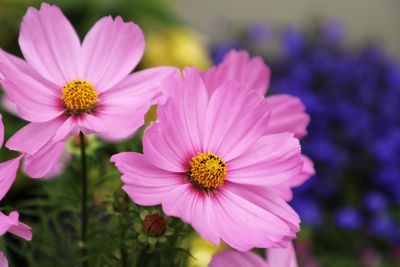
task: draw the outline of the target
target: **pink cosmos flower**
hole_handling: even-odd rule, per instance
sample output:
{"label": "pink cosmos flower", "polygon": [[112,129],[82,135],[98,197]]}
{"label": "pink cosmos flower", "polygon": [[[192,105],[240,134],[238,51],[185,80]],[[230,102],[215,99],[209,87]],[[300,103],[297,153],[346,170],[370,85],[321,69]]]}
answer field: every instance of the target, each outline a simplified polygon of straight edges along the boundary
{"label": "pink cosmos flower", "polygon": [[152,124],[145,132],[143,139],[144,153],[127,152],[114,155],[111,160],[123,174],[124,189],[133,201],[140,205],[148,206],[161,204],[164,211],[167,215],[179,217],[191,225],[204,238],[217,245],[221,239],[234,248],[243,251],[256,247],[285,247],[295,236],[299,228],[299,217],[280,195],[270,189],[298,176],[302,169],[303,164],[298,140],[291,133],[265,134],[270,112],[263,96],[254,90],[249,90],[245,85],[232,81],[223,84],[210,94],[197,70],[185,68],[183,79],[179,73],[170,76],[161,84],[163,90],[171,92],[166,104],[158,106],[158,121]]}
{"label": "pink cosmos flower", "polygon": [[0,78],[7,95],[16,105],[18,114],[30,123],[14,135],[7,143],[8,148],[26,153],[25,168],[31,177],[42,177],[51,171],[62,155],[68,138],[81,132],[88,134],[96,133],[105,138],[115,140],[127,138],[137,130],[144,122],[144,115],[159,94],[159,82],[174,69],[170,67],[158,67],[130,74],[131,70],[137,65],[143,54],[145,44],[143,34],[139,27],[131,22],[125,23],[120,16],[113,19],[109,16],[101,19],[94,25],[81,43],[74,29],[58,7],[43,3],[40,10],[29,8],[21,24],[19,43],[25,61],[0,50]]}
{"label": "pink cosmos flower", "polygon": [[[7,231],[26,240],[31,240],[32,236],[30,227],[18,221],[19,216],[18,212],[14,211],[8,216],[4,214],[5,213],[0,212],[0,236],[4,235]],[[16,158],[0,164],[0,200],[4,199],[3,198],[9,190],[15,179],[19,164],[22,156]],[[4,127],[2,121],[2,117],[0,113],[0,150],[4,139]],[[0,252],[0,267],[8,266],[7,260],[2,252]]]}
{"label": "pink cosmos flower", "polygon": [[241,252],[230,250],[226,250],[214,255],[208,267],[235,267],[239,266],[254,267],[298,267],[294,248],[291,243],[287,248],[283,248],[267,249],[267,261],[255,253],[249,252]]}
{"label": "pink cosmos flower", "polygon": [[[263,61],[262,57],[256,57],[250,58],[249,53],[243,50],[239,51],[231,50],[225,56],[221,64],[213,67],[206,71],[202,72],[202,77],[210,95],[220,86],[224,83],[231,80],[235,80],[241,83],[248,84],[246,88],[255,90],[263,95],[267,95],[271,72],[269,68]],[[307,127],[310,121],[309,115],[305,112],[305,108],[300,99],[289,95],[281,94],[281,95],[266,96],[266,104],[270,106],[271,116],[265,133],[269,134],[287,132],[291,132],[299,139],[303,138],[307,133]],[[304,164],[302,173],[296,179],[292,179],[274,188],[274,190],[282,195],[287,201],[291,200],[292,196],[291,188],[301,185],[306,180],[315,174],[313,163],[307,156],[302,155]]]}

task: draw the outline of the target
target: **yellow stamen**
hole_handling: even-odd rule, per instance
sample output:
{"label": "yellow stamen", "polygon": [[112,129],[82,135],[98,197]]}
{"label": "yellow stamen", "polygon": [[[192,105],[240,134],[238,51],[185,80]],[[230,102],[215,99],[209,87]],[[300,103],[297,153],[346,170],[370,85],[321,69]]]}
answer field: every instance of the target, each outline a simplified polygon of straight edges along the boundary
{"label": "yellow stamen", "polygon": [[62,95],[61,99],[62,99],[67,110],[69,112],[73,114],[78,114],[86,112],[90,112],[94,107],[97,102],[98,98],[98,94],[92,84],[84,80],[73,80],[66,85],[62,90]]}
{"label": "yellow stamen", "polygon": [[227,174],[227,168],[225,163],[219,156],[212,153],[199,153],[192,158],[189,167],[188,175],[189,175],[191,182],[204,189],[216,189],[223,185],[225,178]]}

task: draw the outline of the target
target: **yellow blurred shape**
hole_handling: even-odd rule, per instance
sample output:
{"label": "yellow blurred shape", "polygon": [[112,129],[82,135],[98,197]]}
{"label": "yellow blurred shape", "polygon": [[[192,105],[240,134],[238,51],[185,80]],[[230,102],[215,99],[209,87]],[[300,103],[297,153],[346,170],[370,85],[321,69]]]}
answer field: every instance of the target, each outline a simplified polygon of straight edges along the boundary
{"label": "yellow blurred shape", "polygon": [[207,69],[211,64],[210,58],[209,58],[207,46],[201,36],[188,28],[171,28],[160,31],[147,33],[146,44],[146,48],[143,60],[144,67],[151,67],[165,65],[175,66],[181,68],[188,66],[196,67],[201,70]]}
{"label": "yellow blurred shape", "polygon": [[157,120],[157,105],[152,105],[145,115],[145,128],[146,128],[153,122]]}
{"label": "yellow blurred shape", "polygon": [[195,234],[190,237],[190,250],[191,254],[194,258],[190,257],[188,267],[207,267],[213,255],[225,249],[227,246],[223,243],[222,242],[220,246],[215,246],[210,242],[203,239],[202,239],[199,235]]}

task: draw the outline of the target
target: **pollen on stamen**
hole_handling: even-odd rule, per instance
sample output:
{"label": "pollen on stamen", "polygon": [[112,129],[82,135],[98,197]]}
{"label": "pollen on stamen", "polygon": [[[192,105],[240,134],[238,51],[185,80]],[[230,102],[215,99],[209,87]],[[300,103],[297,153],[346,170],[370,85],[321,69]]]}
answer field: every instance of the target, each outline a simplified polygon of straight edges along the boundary
{"label": "pollen on stamen", "polygon": [[189,166],[188,175],[192,183],[199,187],[207,190],[211,190],[216,189],[223,185],[227,174],[227,169],[226,164],[219,156],[209,152],[207,153],[199,153],[191,159]]}
{"label": "pollen on stamen", "polygon": [[73,80],[66,85],[62,90],[62,94],[61,98],[68,112],[73,114],[88,113],[92,111],[96,104],[98,100],[98,94],[94,87],[91,83],[84,80]]}

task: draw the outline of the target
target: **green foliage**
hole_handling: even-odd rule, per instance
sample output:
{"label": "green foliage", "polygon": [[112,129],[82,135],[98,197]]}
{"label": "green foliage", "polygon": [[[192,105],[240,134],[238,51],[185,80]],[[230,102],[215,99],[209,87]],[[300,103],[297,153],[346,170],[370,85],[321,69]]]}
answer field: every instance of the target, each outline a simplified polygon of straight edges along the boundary
{"label": "green foliage", "polygon": [[[141,130],[136,138],[116,145],[102,144],[88,156],[89,178],[89,227],[88,236],[89,241],[86,245],[88,252],[88,258],[91,267],[118,266],[185,266],[189,255],[185,247],[181,247],[182,241],[192,230],[177,218],[167,218],[168,229],[173,229],[174,235],[166,233],[161,242],[155,243],[150,239],[144,242],[140,240],[139,235],[143,233],[143,229],[137,229],[136,225],[141,225],[143,220],[140,215],[145,211],[163,214],[160,207],[140,207],[134,204],[121,189],[120,175],[109,161],[110,156],[116,152],[115,147],[122,150],[141,151]],[[14,266],[50,267],[59,266],[78,266],[83,259],[80,249],[82,245],[79,240],[81,220],[80,202],[81,198],[79,156],[73,155],[65,172],[59,177],[53,179],[36,182],[28,198],[22,198],[15,207],[24,215],[24,222],[33,227],[33,240],[29,242],[22,242],[10,237],[3,245]],[[95,140],[91,142],[101,142]]]}
{"label": "green foliage", "polygon": [[[58,5],[73,24],[79,35],[83,37],[93,24],[100,18],[107,15],[118,16],[122,16],[125,21],[133,21],[139,25],[144,31],[166,27],[181,23],[170,8],[169,1],[161,0],[50,0],[45,2]],[[20,22],[28,7],[32,6],[38,8],[43,1],[37,0],[0,0],[0,23],[1,27],[0,36],[0,47],[15,54],[19,54],[17,42]]]}

